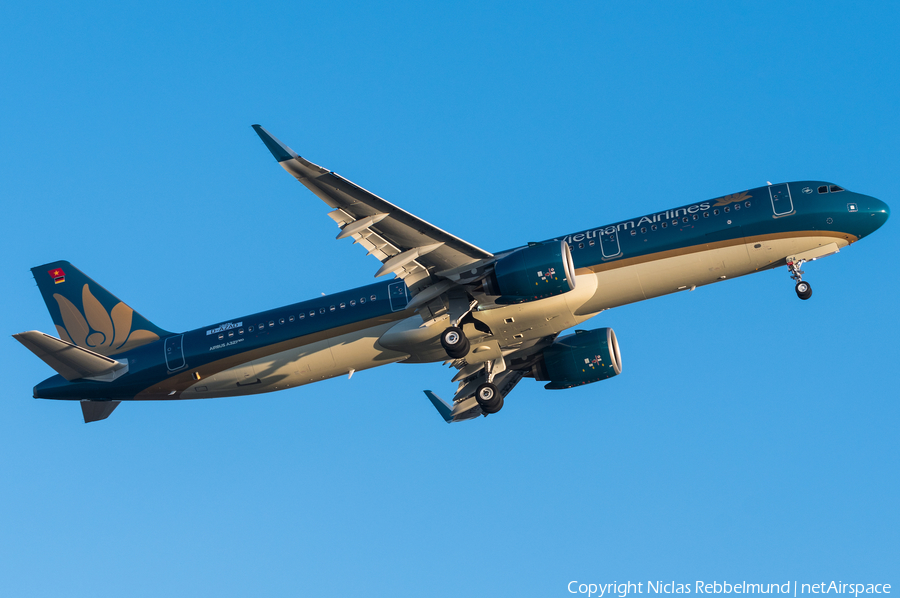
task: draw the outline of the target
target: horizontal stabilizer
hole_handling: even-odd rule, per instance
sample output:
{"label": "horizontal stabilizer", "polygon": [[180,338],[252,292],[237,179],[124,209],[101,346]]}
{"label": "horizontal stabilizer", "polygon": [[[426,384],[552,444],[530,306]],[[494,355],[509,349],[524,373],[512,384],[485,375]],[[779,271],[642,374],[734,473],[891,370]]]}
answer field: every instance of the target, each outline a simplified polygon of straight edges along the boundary
{"label": "horizontal stabilizer", "polygon": [[106,381],[110,381],[127,372],[127,364],[38,331],[27,331],[12,336],[41,359],[68,381],[85,378]]}
{"label": "horizontal stabilizer", "polygon": [[81,406],[85,423],[106,419],[115,409],[119,405],[120,401],[103,401],[81,400]]}

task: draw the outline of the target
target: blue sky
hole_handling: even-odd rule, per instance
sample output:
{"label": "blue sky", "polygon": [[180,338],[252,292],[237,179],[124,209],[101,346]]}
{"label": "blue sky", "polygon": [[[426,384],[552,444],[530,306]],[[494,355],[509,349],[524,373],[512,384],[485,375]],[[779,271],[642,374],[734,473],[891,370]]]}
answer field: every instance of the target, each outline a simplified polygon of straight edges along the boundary
{"label": "blue sky", "polygon": [[771,271],[603,313],[588,326],[615,328],[625,359],[622,376],[578,389],[551,392],[525,379],[496,417],[447,427],[420,392],[426,388],[452,396],[451,372],[439,365],[391,366],[292,390],[249,398],[122,405],[108,421],[84,426],[77,404],[31,400],[31,387],[52,372],[8,335],[27,329],[53,330],[28,268],[61,258],[71,261],[163,328],[187,329],[370,282],[379,264],[349,241],[339,242],[324,205],[279,168],[249,126],[259,122],[301,154],[476,245],[493,251],[772,182],[822,178],[897,205],[896,165],[900,159],[898,9],[894,3],[781,2],[368,4],[364,3],[52,3],[6,5],[0,12],[0,108],[7,124],[0,140],[1,235],[4,391],[0,433],[0,594],[9,596],[386,595],[566,596],[569,581],[900,582],[898,494],[898,245],[895,219],[865,241],[805,268],[816,295],[801,303],[785,270]]}

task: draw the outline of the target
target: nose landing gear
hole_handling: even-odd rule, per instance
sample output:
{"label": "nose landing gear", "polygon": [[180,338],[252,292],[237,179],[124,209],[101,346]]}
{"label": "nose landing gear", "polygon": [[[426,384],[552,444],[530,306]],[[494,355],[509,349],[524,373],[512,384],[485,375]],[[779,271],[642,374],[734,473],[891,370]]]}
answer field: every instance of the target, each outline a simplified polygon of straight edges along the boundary
{"label": "nose landing gear", "polygon": [[787,265],[791,273],[791,278],[796,281],[795,290],[798,297],[802,300],[808,300],[812,295],[812,288],[810,284],[802,280],[803,271],[800,268],[804,262],[804,260],[799,260],[795,261],[788,261]]}

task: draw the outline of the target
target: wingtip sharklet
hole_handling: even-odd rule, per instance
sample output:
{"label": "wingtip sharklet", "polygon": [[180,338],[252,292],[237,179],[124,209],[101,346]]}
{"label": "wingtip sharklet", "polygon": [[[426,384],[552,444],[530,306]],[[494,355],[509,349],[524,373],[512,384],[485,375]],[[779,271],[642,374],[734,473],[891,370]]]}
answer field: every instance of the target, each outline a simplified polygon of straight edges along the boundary
{"label": "wingtip sharklet", "polygon": [[265,128],[258,124],[254,124],[252,127],[278,162],[282,162],[293,159],[300,157],[294,151],[272,135]]}
{"label": "wingtip sharklet", "polygon": [[443,400],[430,390],[425,390],[424,392],[447,424],[453,422],[452,408]]}

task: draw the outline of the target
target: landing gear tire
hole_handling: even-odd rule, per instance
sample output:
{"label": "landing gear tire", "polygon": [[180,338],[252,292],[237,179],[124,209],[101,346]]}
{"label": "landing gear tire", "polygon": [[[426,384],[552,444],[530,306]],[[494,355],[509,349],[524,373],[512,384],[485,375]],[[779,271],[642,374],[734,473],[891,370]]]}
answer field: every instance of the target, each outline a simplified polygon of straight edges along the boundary
{"label": "landing gear tire", "polygon": [[487,383],[479,386],[475,394],[477,403],[485,414],[490,414],[497,413],[503,406],[503,398],[500,394],[498,389],[493,383]]}
{"label": "landing gear tire", "polygon": [[469,352],[470,344],[467,338],[459,327],[452,326],[443,331],[440,337],[440,342],[449,357],[453,359],[458,359],[466,356]]}
{"label": "landing gear tire", "polygon": [[808,300],[812,295],[812,289],[810,283],[803,281],[801,281],[796,284],[795,289],[798,297],[802,300]]}

